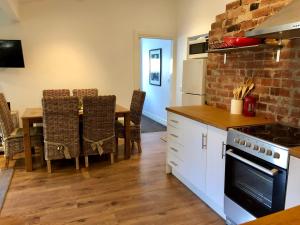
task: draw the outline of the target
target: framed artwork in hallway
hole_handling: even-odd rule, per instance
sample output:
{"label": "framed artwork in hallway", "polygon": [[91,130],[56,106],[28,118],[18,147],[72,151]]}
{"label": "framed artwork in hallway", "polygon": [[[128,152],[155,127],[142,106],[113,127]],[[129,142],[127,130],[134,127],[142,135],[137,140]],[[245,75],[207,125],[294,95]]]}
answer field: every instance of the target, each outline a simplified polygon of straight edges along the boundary
{"label": "framed artwork in hallway", "polygon": [[149,50],[149,83],[152,84],[150,85],[161,86],[161,79],[162,61],[162,50],[160,47],[159,49],[155,49]]}

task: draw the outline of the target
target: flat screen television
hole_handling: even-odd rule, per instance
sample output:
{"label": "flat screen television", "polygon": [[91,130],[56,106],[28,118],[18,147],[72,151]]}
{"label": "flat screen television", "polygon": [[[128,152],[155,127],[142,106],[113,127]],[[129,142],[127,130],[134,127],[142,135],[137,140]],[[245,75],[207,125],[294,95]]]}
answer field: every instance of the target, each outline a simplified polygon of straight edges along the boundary
{"label": "flat screen television", "polygon": [[11,68],[24,68],[25,66],[24,61],[22,48],[21,41],[19,40],[0,40],[0,67]]}

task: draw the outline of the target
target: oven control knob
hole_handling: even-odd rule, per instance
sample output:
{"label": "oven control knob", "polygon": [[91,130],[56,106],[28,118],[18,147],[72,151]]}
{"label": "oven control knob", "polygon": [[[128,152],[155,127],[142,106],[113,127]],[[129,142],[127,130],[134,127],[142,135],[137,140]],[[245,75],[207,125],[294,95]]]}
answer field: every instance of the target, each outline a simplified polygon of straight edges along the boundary
{"label": "oven control knob", "polygon": [[247,148],[249,148],[253,145],[249,142],[245,142],[247,143],[245,144]]}
{"label": "oven control knob", "polygon": [[254,144],[253,150],[258,151],[259,150],[259,146],[255,145]]}
{"label": "oven control knob", "polygon": [[265,153],[265,151],[266,151],[264,147],[260,147],[259,152],[261,153]]}
{"label": "oven control knob", "polygon": [[276,152],[275,152],[273,156],[275,159],[279,159],[280,158],[280,154]]}
{"label": "oven control knob", "polygon": [[241,145],[245,145],[245,140],[240,140],[239,144]]}
{"label": "oven control knob", "polygon": [[234,138],[234,142],[238,144],[239,144],[240,140],[239,138]]}
{"label": "oven control knob", "polygon": [[268,156],[272,156],[273,154],[272,150],[267,150],[266,155]]}

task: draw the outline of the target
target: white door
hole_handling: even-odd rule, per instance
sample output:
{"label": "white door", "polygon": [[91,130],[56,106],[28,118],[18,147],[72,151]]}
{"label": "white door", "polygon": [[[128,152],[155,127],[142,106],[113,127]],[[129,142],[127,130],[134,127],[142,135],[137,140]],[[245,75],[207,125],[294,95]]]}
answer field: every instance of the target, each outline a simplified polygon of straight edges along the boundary
{"label": "white door", "polygon": [[[161,124],[166,125],[167,123],[167,113],[165,108],[171,105],[171,88],[172,84],[173,64],[173,41],[171,40],[158,39],[142,38],[140,42],[141,46],[141,89],[146,92],[146,96],[143,110],[143,114],[148,117]],[[155,65],[156,69],[160,69],[161,73],[157,77],[157,81],[150,80],[150,51],[153,53],[151,50],[157,50],[161,50],[161,65]],[[160,59],[155,61],[160,62]],[[152,62],[152,66],[154,65]]]}
{"label": "white door", "polygon": [[205,186],[206,178],[205,180],[206,174],[206,158],[207,150],[205,146],[205,139],[207,132],[207,125],[188,119],[185,120],[184,127],[184,150],[185,150],[183,175],[186,177],[189,182],[193,184],[196,188],[204,193],[206,185]]}
{"label": "white door", "polygon": [[205,79],[207,67],[207,59],[188,59],[190,60],[185,60],[183,63],[183,71],[182,92],[184,93],[188,93],[197,94],[201,95],[205,93]]}
{"label": "white door", "polygon": [[224,194],[225,172],[225,147],[227,136],[227,131],[222,130],[214,127],[208,126],[207,143],[208,148],[207,151],[207,159],[206,182],[206,192],[210,199],[216,207],[215,209],[219,212],[220,215],[224,214]]}

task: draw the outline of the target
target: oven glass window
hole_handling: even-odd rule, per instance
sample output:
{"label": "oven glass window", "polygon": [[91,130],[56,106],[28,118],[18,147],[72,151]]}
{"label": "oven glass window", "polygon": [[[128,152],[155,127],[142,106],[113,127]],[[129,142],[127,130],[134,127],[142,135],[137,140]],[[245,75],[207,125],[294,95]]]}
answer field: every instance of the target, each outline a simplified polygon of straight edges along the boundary
{"label": "oven glass window", "polygon": [[245,164],[235,160],[235,163],[233,171],[233,180],[232,178],[233,183],[232,185],[257,201],[266,207],[272,209],[273,183],[274,182],[273,178]]}

